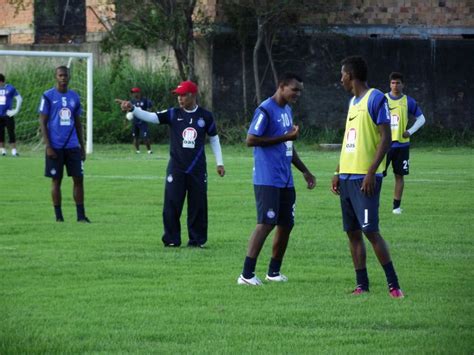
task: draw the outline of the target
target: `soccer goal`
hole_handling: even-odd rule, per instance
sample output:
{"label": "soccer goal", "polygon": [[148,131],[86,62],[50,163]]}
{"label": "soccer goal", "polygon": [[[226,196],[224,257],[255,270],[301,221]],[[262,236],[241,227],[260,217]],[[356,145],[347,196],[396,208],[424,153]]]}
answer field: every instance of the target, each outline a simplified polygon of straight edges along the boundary
{"label": "soccer goal", "polygon": [[91,154],[93,150],[93,53],[68,52],[0,50],[0,72],[6,76],[6,83],[13,85],[23,98],[21,110],[15,117],[17,142],[24,145],[31,145],[32,149],[38,149],[42,144],[42,138],[39,127],[38,116],[38,109],[42,93],[55,85],[54,69],[63,64],[70,68],[70,78],[69,88],[77,92],[81,96],[82,112],[81,120],[85,128],[86,152]]}

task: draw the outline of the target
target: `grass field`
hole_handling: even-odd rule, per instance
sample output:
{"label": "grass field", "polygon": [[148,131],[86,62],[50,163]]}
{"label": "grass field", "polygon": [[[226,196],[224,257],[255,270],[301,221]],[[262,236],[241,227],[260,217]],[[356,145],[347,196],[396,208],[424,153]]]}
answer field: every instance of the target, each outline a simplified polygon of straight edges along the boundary
{"label": "grass field", "polygon": [[[0,159],[1,199],[0,240],[0,354],[31,353],[214,353],[421,353],[472,354],[474,350],[473,196],[474,157],[472,150],[465,148],[413,149],[411,153],[411,174],[407,177],[402,216],[394,216],[391,212],[393,177],[385,178],[381,201],[381,232],[390,245],[393,258],[406,298],[400,301],[389,298],[383,272],[369,248],[368,267],[371,284],[371,294],[360,297],[350,296],[354,283],[353,268],[345,236],[342,231],[339,202],[328,190],[339,153],[317,151],[310,146],[299,147],[300,156],[318,177],[318,187],[311,192],[304,189],[302,176],[294,170],[297,187],[296,223],[282,270],[290,279],[287,284],[268,284],[259,288],[237,286],[236,280],[241,271],[249,236],[255,225],[255,212],[251,174],[252,161],[251,150],[242,147],[223,147],[227,174],[222,180],[214,171],[213,156],[209,152],[209,241],[206,249],[164,249],[161,243],[162,226],[161,215],[167,146],[155,146],[155,156],[135,156],[129,146],[98,146],[86,162],[86,211],[93,224],[77,224],[71,194],[71,178],[63,182],[63,210],[66,223],[56,224],[50,198],[50,182],[43,176],[43,153],[23,151],[19,159],[8,157]],[[269,239],[257,263],[257,274],[263,277],[268,265],[271,244]],[[187,240],[185,223],[183,241]]]}

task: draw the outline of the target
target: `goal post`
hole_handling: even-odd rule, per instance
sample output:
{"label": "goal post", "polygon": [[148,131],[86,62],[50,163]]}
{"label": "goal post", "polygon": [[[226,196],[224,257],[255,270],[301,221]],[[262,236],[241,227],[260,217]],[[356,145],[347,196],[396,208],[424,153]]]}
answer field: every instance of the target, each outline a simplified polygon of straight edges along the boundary
{"label": "goal post", "polygon": [[[38,51],[10,50],[0,50],[0,58],[6,56],[29,58],[36,58],[40,57],[45,58],[65,58],[65,62],[69,57],[68,68],[71,63],[71,59],[76,58],[86,60],[87,65],[86,68],[86,78],[85,92],[86,100],[85,104],[86,108],[86,153],[92,153],[93,149],[93,53],[73,52]],[[44,91],[48,89],[48,86],[41,89]],[[9,82],[8,77],[8,73],[6,73],[7,80],[5,81]],[[10,83],[18,89],[14,82]],[[21,96],[23,96],[21,90],[19,90]],[[23,101],[22,110],[25,103]],[[3,70],[0,66],[0,72]],[[85,99],[81,96],[82,101]],[[39,102],[39,98],[38,96],[37,102]],[[41,83],[37,83],[38,86]]]}

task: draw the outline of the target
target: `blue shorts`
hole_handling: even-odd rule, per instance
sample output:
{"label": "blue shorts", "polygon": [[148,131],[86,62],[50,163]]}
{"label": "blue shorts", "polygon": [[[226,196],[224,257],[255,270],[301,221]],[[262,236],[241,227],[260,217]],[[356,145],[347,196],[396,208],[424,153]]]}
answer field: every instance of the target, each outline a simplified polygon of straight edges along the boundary
{"label": "blue shorts", "polygon": [[387,154],[386,164],[386,168],[384,174],[385,175],[391,163],[392,165],[393,173],[399,175],[409,175],[409,146],[405,146],[403,147],[392,147]]}
{"label": "blue shorts", "polygon": [[63,175],[64,166],[66,166],[68,176],[81,177],[83,176],[83,163],[80,148],[74,148],[70,149],[54,149],[54,150],[58,158],[54,159],[50,158],[46,155],[45,162],[45,176],[50,177],[54,179],[62,179]]}
{"label": "blue shorts", "polygon": [[148,125],[145,123],[142,123],[138,124],[133,124],[132,127],[132,136],[135,138],[139,137],[144,139],[148,137]]}
{"label": "blue shorts", "polygon": [[348,179],[339,179],[339,185],[341,206],[344,231],[348,232],[352,231],[361,230],[365,232],[379,232],[379,218],[378,213],[381,187],[382,185],[382,177],[376,177],[376,184],[374,193],[372,196],[368,196],[360,190],[363,179],[356,179],[352,180]]}
{"label": "blue shorts", "polygon": [[291,227],[294,225],[294,216],[296,196],[294,187],[288,188],[280,188],[271,186],[259,185],[254,185],[254,189],[257,209],[257,224],[281,225]]}

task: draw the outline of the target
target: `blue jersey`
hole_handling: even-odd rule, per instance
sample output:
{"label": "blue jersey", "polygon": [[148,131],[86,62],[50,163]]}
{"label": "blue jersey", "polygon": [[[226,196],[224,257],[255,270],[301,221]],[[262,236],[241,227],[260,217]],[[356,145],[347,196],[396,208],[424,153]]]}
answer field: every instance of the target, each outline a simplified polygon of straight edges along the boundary
{"label": "blue jersey", "polygon": [[[293,141],[288,141],[277,144],[263,147],[259,146],[254,147],[254,157],[253,180],[254,185],[261,185],[272,186],[280,188],[289,187],[293,187],[293,179],[291,170],[291,166],[293,154]],[[292,111],[288,105],[282,107],[277,104],[273,98],[268,98],[260,104],[260,105],[255,111],[248,133],[255,136],[274,137],[282,136],[292,129],[293,124]]]}
{"label": "blue jersey", "polygon": [[[368,99],[367,105],[369,114],[372,120],[376,125],[385,124],[390,124],[390,112],[388,106],[387,99],[381,91],[374,89],[371,93]],[[361,179],[366,176],[362,174],[340,174],[340,179]],[[354,105],[358,103],[364,96],[360,97],[354,97],[354,99],[350,101],[350,105]],[[382,176],[382,174],[375,174],[378,176]]]}
{"label": "blue jersey", "polygon": [[0,87],[0,116],[6,116],[6,112],[12,108],[13,97],[17,96],[19,94],[16,89],[12,85],[8,84],[5,85]]}
{"label": "blue jersey", "polygon": [[[142,98],[139,100],[132,99],[130,102],[136,107],[138,107],[145,111],[148,111],[152,106],[152,101],[146,98]],[[133,124],[136,125],[143,126],[147,126],[147,122],[136,118],[134,117],[132,121]]]}
{"label": "blue jersey", "polygon": [[47,125],[49,138],[52,148],[63,149],[76,148],[80,146],[75,127],[75,120],[80,119],[81,111],[80,97],[75,91],[69,90],[65,93],[60,93],[55,87],[44,92],[41,101],[38,112],[48,116],[48,121]]}
{"label": "blue jersey", "polygon": [[168,124],[170,128],[170,167],[186,173],[200,173],[206,170],[205,141],[206,135],[213,136],[217,135],[217,131],[215,122],[212,113],[198,106],[196,109],[190,112],[179,108],[172,108],[157,113],[160,124]]}

